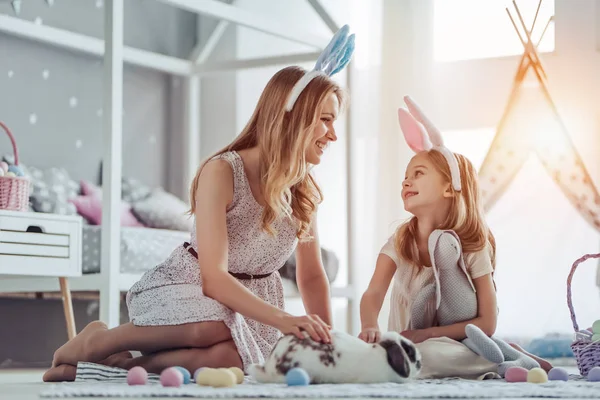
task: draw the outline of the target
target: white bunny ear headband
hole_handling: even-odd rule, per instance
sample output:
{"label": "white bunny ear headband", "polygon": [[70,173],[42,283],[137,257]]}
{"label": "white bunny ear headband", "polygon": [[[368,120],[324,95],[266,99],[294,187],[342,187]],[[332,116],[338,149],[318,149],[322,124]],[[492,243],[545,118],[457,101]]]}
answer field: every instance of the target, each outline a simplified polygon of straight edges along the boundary
{"label": "white bunny ear headband", "polygon": [[355,47],[355,34],[348,35],[349,31],[349,25],[344,25],[333,37],[328,45],[318,58],[312,71],[308,72],[297,82],[293,88],[286,105],[286,111],[291,111],[295,103],[302,92],[314,77],[320,75],[332,76],[342,70],[347,65],[351,58]]}
{"label": "white bunny ear headband", "polygon": [[450,168],[453,188],[457,191],[461,191],[461,185],[460,172],[457,160],[453,153],[445,146],[440,132],[425,115],[420,108],[408,95],[404,99],[408,109],[398,108],[398,115],[400,126],[409,147],[415,152],[426,151],[434,149],[442,153],[445,157]]}

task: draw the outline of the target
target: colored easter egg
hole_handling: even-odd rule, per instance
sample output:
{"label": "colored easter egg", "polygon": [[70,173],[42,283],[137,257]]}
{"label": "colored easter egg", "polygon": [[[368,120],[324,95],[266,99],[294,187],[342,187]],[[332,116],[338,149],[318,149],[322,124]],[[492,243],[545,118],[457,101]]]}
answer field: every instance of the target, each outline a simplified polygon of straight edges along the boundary
{"label": "colored easter egg", "polygon": [[593,323],[592,328],[592,332],[595,334],[599,334],[600,332],[600,320],[597,320]]}
{"label": "colored easter egg", "polygon": [[191,376],[190,372],[186,369],[180,366],[176,366],[172,368],[174,368],[178,370],[182,373],[183,377],[183,383],[185,384],[189,384],[191,380]]}
{"label": "colored easter egg", "polygon": [[237,384],[240,384],[244,382],[244,373],[240,368],[236,367],[230,367],[229,370],[236,376],[236,380]]}
{"label": "colored easter egg", "polygon": [[527,380],[528,375],[529,371],[526,369],[522,367],[511,367],[509,368],[508,368],[505,374],[505,380],[508,382],[526,382]]}
{"label": "colored easter egg", "polygon": [[10,171],[6,173],[5,176],[8,177],[16,177],[16,174],[14,172]]}
{"label": "colored easter egg", "polygon": [[160,376],[160,382],[163,387],[180,387],[183,383],[183,375],[178,369],[174,368],[168,368],[163,370]]}
{"label": "colored easter egg", "polygon": [[0,163],[0,167],[5,173],[8,172],[8,168],[9,168],[8,164],[4,161],[3,161],[1,162]]}
{"label": "colored easter egg", "polygon": [[1,168],[0,169],[0,177],[1,177],[5,175],[5,171]]}
{"label": "colored easter egg", "polygon": [[546,372],[541,368],[534,368],[529,371],[529,372],[527,376],[527,382],[539,384],[540,383],[544,383],[548,382],[548,376]]}
{"label": "colored easter egg", "polygon": [[550,370],[548,374],[548,379],[552,381],[556,381],[559,380],[564,381],[568,381],[569,377],[568,373],[565,369],[557,367],[555,367]]}
{"label": "colored easter egg", "polygon": [[596,366],[589,371],[587,377],[588,381],[595,382],[600,382],[600,367]]}
{"label": "colored easter egg", "polygon": [[129,370],[127,374],[127,381],[128,385],[144,385],[147,383],[148,375],[146,370],[143,367],[137,366]]}
{"label": "colored easter egg", "polygon": [[599,342],[600,340],[600,333],[597,333],[593,334],[592,339],[591,337],[592,342]]}
{"label": "colored easter egg", "polygon": [[8,171],[11,172],[12,172],[17,176],[22,176],[24,175],[20,167],[19,167],[15,165],[11,165],[8,167]]}
{"label": "colored easter egg", "polygon": [[198,373],[196,381],[198,385],[205,386],[209,386],[217,388],[227,387],[231,387],[236,385],[236,377],[234,373],[228,369],[224,368],[216,369],[206,368]]}
{"label": "colored easter egg", "polygon": [[286,382],[288,386],[305,386],[310,384],[310,378],[308,374],[304,369],[300,368],[293,368],[288,371],[286,375]]}
{"label": "colored easter egg", "polygon": [[200,372],[204,369],[204,367],[200,367],[202,368],[199,368],[195,371],[193,376],[195,381],[197,381],[197,377]]}

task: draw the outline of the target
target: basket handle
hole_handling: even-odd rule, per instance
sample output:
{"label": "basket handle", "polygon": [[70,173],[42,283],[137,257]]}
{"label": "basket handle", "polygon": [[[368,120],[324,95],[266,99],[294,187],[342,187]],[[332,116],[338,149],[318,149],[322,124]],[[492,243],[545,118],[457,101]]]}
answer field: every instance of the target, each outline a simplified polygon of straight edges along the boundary
{"label": "basket handle", "polygon": [[573,325],[575,332],[579,332],[579,328],[576,319],[575,312],[572,303],[571,282],[572,278],[576,269],[579,264],[591,258],[600,258],[600,253],[595,253],[593,254],[587,254],[583,256],[576,260],[572,266],[570,273],[567,280],[567,299],[568,305],[570,312]]}
{"label": "basket handle", "polygon": [[0,120],[0,125],[5,131],[9,137],[12,144],[15,160],[15,165],[19,165],[18,156],[18,152],[16,143],[13,135],[9,128],[1,121]]}

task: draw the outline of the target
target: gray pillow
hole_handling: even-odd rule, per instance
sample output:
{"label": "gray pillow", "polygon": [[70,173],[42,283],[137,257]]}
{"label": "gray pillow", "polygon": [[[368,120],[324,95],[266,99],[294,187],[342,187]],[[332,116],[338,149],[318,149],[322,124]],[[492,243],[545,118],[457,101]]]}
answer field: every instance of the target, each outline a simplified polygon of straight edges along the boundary
{"label": "gray pillow", "polygon": [[122,180],[122,200],[129,203],[134,203],[149,197],[152,191],[150,187],[137,180],[133,178],[123,177]]}
{"label": "gray pillow", "polygon": [[[80,191],[80,185],[70,177],[67,171],[63,168],[55,168],[41,169],[36,167],[20,164],[23,173],[30,178],[30,204],[32,209],[37,212],[50,213],[64,215],[77,215],[76,206],[67,200],[77,197]],[[6,155],[2,158],[9,163],[13,163],[15,158],[11,155]]]}
{"label": "gray pillow", "polygon": [[191,216],[186,214],[189,208],[187,204],[174,195],[167,192],[159,188],[154,190],[147,198],[132,204],[132,211],[139,220],[147,226],[152,228],[185,231],[191,231],[193,226],[193,220]]}

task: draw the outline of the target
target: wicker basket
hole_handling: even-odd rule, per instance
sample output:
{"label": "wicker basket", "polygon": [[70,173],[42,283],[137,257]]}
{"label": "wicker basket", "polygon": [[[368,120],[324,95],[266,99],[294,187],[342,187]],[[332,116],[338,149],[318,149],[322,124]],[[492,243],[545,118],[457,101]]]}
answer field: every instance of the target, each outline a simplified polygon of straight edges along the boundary
{"label": "wicker basket", "polygon": [[[596,342],[580,340],[575,340],[571,345],[578,367],[582,376],[587,376],[590,370],[595,367],[600,365],[600,342]],[[593,254],[586,254],[574,262],[567,281],[567,300],[574,329],[576,333],[579,331],[579,327],[576,318],[572,303],[571,284],[572,278],[577,267],[581,263],[591,258],[600,258],[600,253]]]}
{"label": "wicker basket", "polygon": [[[0,209],[16,211],[28,211],[29,207],[29,178],[16,176],[17,177],[0,176]],[[0,125],[8,135],[11,141],[13,149],[15,161],[15,165],[19,166],[18,156],[18,152],[15,140],[9,128],[5,124],[0,121]]]}

